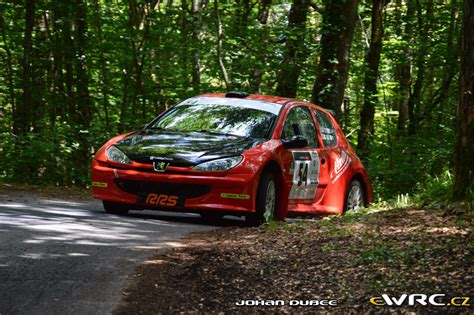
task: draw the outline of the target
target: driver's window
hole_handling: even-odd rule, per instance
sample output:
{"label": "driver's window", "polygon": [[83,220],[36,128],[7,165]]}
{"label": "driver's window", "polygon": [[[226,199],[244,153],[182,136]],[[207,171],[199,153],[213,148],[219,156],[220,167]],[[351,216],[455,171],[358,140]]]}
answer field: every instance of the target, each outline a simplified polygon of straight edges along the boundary
{"label": "driver's window", "polygon": [[310,112],[307,107],[302,106],[298,106],[291,109],[286,119],[283,129],[282,135],[282,139],[289,139],[296,135],[300,135],[304,137],[308,140],[308,147],[312,148],[317,147],[317,131]]}

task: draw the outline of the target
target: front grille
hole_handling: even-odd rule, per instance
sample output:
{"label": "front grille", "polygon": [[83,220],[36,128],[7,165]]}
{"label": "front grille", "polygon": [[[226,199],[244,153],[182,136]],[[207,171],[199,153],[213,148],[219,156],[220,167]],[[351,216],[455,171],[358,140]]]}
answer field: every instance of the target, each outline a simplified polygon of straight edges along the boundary
{"label": "front grille", "polygon": [[167,169],[163,172],[160,173],[156,171],[152,168],[135,167],[132,169],[142,172],[157,174],[187,174],[186,170],[180,170],[176,171],[176,170],[171,171]]}
{"label": "front grille", "polygon": [[133,194],[148,193],[159,193],[171,195],[179,195],[185,198],[194,198],[202,196],[207,194],[211,191],[211,187],[208,185],[184,184],[170,183],[152,182],[129,180],[116,179],[116,182],[119,187],[126,192]]}
{"label": "front grille", "polygon": [[[187,161],[178,161],[174,160],[169,162],[169,166],[182,167],[187,167],[195,165],[199,163],[194,163]],[[133,158],[132,161],[143,164],[151,165],[154,163],[148,159],[150,158]]]}

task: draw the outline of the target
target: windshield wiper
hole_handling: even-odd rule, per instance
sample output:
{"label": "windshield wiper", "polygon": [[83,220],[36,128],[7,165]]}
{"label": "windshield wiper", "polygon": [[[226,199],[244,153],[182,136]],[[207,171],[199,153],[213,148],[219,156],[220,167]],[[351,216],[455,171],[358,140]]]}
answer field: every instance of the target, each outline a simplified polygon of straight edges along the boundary
{"label": "windshield wiper", "polygon": [[173,132],[179,132],[179,130],[170,129],[161,127],[150,127],[145,129],[158,130]]}
{"label": "windshield wiper", "polygon": [[243,138],[249,138],[246,136],[237,135],[233,134],[220,132],[214,131],[206,130],[202,129],[204,130],[192,130],[188,132],[196,132],[212,134],[216,135],[229,136]]}

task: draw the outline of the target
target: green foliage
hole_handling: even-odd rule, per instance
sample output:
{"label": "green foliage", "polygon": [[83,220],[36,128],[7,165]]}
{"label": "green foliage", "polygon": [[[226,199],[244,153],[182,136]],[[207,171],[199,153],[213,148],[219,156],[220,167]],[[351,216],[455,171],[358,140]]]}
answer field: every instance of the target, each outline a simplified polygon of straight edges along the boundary
{"label": "green foliage", "polygon": [[441,201],[445,202],[450,200],[451,196],[452,182],[453,177],[448,168],[444,172],[436,176],[430,176],[424,183],[423,187],[419,187],[418,192],[415,197],[415,201],[421,203]]}
{"label": "green foliage", "polygon": [[[105,141],[113,135],[93,128],[89,130],[76,130],[65,122],[56,122],[53,131],[40,134],[30,133],[25,135],[13,136],[9,133],[1,133],[0,138],[0,153],[2,157],[0,161],[0,180],[3,181],[33,184],[41,183],[60,186],[77,185],[84,186],[88,185],[90,176],[90,164],[93,152],[99,149]],[[84,135],[81,142],[77,137],[78,133]]]}
{"label": "green foliage", "polygon": [[374,263],[385,263],[389,264],[393,261],[396,254],[396,250],[392,248],[385,246],[379,246],[381,247],[370,248],[362,252],[358,261],[356,261],[356,264],[368,265]]}
{"label": "green foliage", "polygon": [[430,261],[431,257],[427,256],[427,250],[428,246],[423,242],[419,242],[418,244],[407,244],[403,247],[391,247],[384,245],[379,245],[374,247],[370,247],[360,252],[359,257],[355,262],[356,265],[363,265],[380,264],[389,267],[399,267],[401,264],[410,266],[415,265],[421,260]]}
{"label": "green foliage", "polygon": [[[14,129],[14,113],[22,103],[25,8],[23,3],[8,1],[0,4],[0,167],[0,180],[59,185],[87,185],[91,157],[110,136],[135,129],[181,100],[199,93],[224,92],[225,86],[216,53],[217,27],[212,3],[205,2],[198,15],[193,15],[189,2],[171,1],[98,1],[86,2],[84,43],[79,42],[77,2],[37,2],[32,43],[32,96],[34,108],[28,108],[31,119],[27,133],[16,133]],[[457,73],[461,2],[436,2],[431,9],[428,2],[415,2],[420,7],[410,16],[405,2],[401,7],[392,2],[387,5],[384,18],[385,35],[378,84],[375,125],[367,167],[375,189],[376,200],[388,200],[407,194],[421,198],[447,198],[449,191],[456,105],[458,100]],[[287,45],[299,38],[301,30],[289,27],[288,16],[292,1],[273,1],[265,24],[258,19],[260,7],[256,1],[219,1],[218,6],[223,27],[222,60],[228,73],[232,89],[265,94],[274,94]],[[346,132],[357,131],[364,95],[365,58],[370,30],[370,5],[362,0],[359,6],[359,19],[356,24],[350,57],[350,69],[344,114],[339,123]],[[297,99],[310,99],[320,53],[323,19],[325,1],[316,1],[317,10],[309,9],[302,45],[306,58],[297,59],[302,68],[298,83]],[[425,69],[420,98],[415,105],[417,132],[411,135],[397,127],[398,105],[404,96],[399,89],[399,67],[408,63],[412,70],[411,91],[418,75]],[[84,104],[79,92],[81,87],[77,69],[81,62],[86,70],[86,87],[90,98],[92,118],[84,120]],[[193,64],[197,60],[200,84],[193,86]],[[427,25],[429,31],[425,34],[419,24]],[[65,39],[68,31],[71,35],[70,42]],[[444,90],[442,83],[451,78]],[[412,32],[404,32],[411,24]]]}
{"label": "green foliage", "polygon": [[375,189],[379,197],[386,199],[401,194],[412,193],[420,189],[425,189],[424,185],[433,177],[438,176],[450,168],[451,159],[453,132],[452,130],[442,131],[439,127],[437,132],[425,133],[421,132],[421,135],[391,139],[391,145],[386,141],[386,136],[381,134],[376,135],[368,167],[373,177],[375,185]]}
{"label": "green foliage", "polygon": [[[454,146],[455,110],[458,100],[457,78],[458,44],[459,19],[456,14],[462,10],[457,1],[451,4],[437,3],[429,10],[429,3],[418,4],[420,10],[414,10],[415,14],[408,16],[407,6],[398,6],[391,2],[386,8],[384,22],[385,32],[379,78],[374,130],[368,159],[367,168],[373,182],[376,200],[391,200],[403,194],[414,195],[431,188],[432,179],[438,177],[452,169],[452,154]],[[359,111],[364,100],[363,90],[365,65],[366,41],[370,27],[370,12],[359,6],[361,28],[356,28],[351,55],[352,64],[349,82],[349,110],[343,120],[343,127],[347,132],[357,130],[359,125]],[[399,113],[399,103],[413,94],[415,81],[422,70],[424,78],[421,82],[421,97],[414,105],[415,133],[409,134],[406,127],[402,130],[397,126]],[[411,70],[410,95],[403,94],[399,86],[399,80],[408,73],[400,74],[400,67],[408,63]],[[443,80],[449,84],[444,91],[440,85]],[[409,23],[412,27],[411,33],[404,33]],[[430,30],[427,36],[421,33],[425,28]],[[442,93],[443,97],[435,102],[436,96]],[[354,142],[355,136],[349,139]],[[453,29],[449,31],[451,22]],[[451,189],[446,189],[448,195]],[[422,28],[419,23],[425,24]]]}

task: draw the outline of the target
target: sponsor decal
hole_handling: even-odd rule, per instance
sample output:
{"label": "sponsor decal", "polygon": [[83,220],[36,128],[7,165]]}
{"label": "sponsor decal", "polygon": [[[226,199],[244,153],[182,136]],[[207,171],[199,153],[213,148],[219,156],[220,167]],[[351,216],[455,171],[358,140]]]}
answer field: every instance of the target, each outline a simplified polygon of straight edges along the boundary
{"label": "sponsor decal", "polygon": [[417,305],[426,306],[440,306],[467,307],[471,306],[471,297],[455,297],[447,298],[445,294],[434,294],[430,295],[422,294],[403,294],[397,297],[386,294],[381,294],[383,295],[370,298],[369,302],[374,305],[379,306],[413,306]]}
{"label": "sponsor decal", "polygon": [[304,306],[308,307],[321,306],[338,306],[338,301],[334,299],[319,299],[297,300],[275,300],[269,299],[267,300],[241,300],[235,303],[236,306],[282,306],[286,305],[293,306]]}
{"label": "sponsor decal", "polygon": [[176,206],[178,201],[179,197],[174,195],[158,194],[157,194],[152,193],[147,196],[145,203],[147,204],[159,206],[167,206],[172,207]]}
{"label": "sponsor decal", "polygon": [[241,199],[249,199],[250,197],[250,196],[246,194],[242,194],[226,193],[222,193],[219,195],[223,198]]}
{"label": "sponsor decal", "polygon": [[92,186],[95,187],[100,187],[104,188],[108,187],[108,183],[104,182],[102,182],[92,181]]}
{"label": "sponsor decal", "polygon": [[335,183],[347,169],[349,166],[352,160],[351,159],[345,151],[341,151],[341,155],[337,158],[334,164],[334,168],[331,174],[331,178],[333,178],[332,183]]}
{"label": "sponsor decal", "polygon": [[320,168],[319,156],[317,152],[309,151],[292,151],[293,156],[293,160],[290,166],[289,174],[293,176],[293,182],[288,199],[314,199],[316,194],[319,177],[319,166]]}

